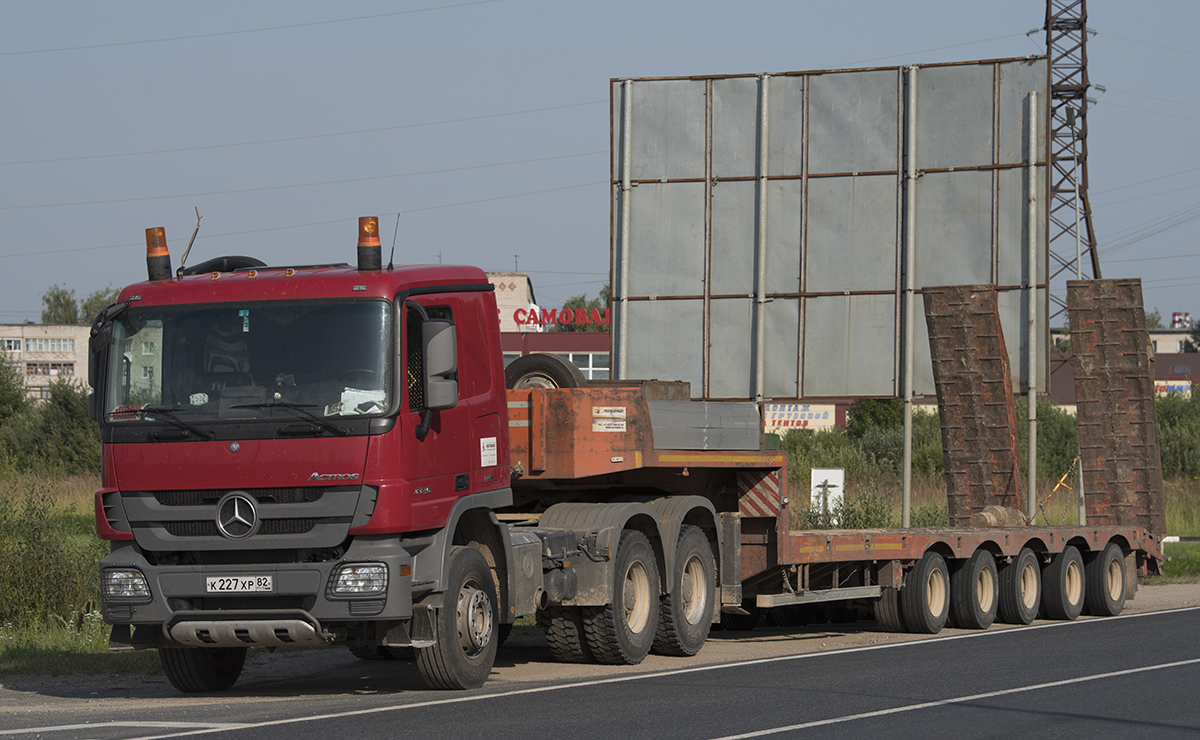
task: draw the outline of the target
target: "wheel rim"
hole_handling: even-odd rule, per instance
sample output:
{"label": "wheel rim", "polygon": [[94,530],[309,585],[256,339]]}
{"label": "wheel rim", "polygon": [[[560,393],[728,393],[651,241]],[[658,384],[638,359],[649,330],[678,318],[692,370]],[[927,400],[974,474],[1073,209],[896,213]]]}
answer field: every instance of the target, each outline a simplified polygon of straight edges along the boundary
{"label": "wheel rim", "polygon": [[930,571],[927,581],[926,597],[929,613],[934,616],[940,616],[946,607],[947,599],[947,593],[945,573],[939,568],[935,568]]}
{"label": "wheel rim", "polygon": [[978,575],[976,581],[976,598],[979,609],[986,614],[993,608],[995,592],[995,583],[992,571],[987,568],[983,568]]}
{"label": "wheel rim", "polygon": [[1107,588],[1110,599],[1115,602],[1119,600],[1124,586],[1121,570],[1121,563],[1115,558],[1109,562],[1107,570]]}
{"label": "wheel rim", "polygon": [[556,389],[560,387],[552,378],[547,375],[535,372],[521,377],[514,385],[514,389]]}
{"label": "wheel rim", "polygon": [[650,604],[649,578],[643,564],[639,562],[634,562],[626,573],[623,603],[626,624],[632,633],[640,633],[645,629],[649,621]]}
{"label": "wheel rim", "polygon": [[1083,576],[1082,571],[1078,562],[1072,559],[1067,565],[1065,576],[1065,593],[1068,604],[1076,605],[1082,602],[1083,594]]}
{"label": "wheel rim", "polygon": [[460,646],[468,657],[473,657],[481,653],[486,648],[492,637],[493,623],[491,603],[488,594],[472,583],[464,586],[459,595],[456,614],[457,628]]}
{"label": "wheel rim", "polygon": [[703,565],[698,557],[692,556],[685,564],[682,575],[680,593],[683,616],[688,623],[693,625],[698,624],[703,617],[707,608],[707,597],[706,580]]}
{"label": "wheel rim", "polygon": [[1036,606],[1037,600],[1037,571],[1034,564],[1028,563],[1022,568],[1021,577],[1021,599],[1023,604],[1026,609],[1032,609]]}

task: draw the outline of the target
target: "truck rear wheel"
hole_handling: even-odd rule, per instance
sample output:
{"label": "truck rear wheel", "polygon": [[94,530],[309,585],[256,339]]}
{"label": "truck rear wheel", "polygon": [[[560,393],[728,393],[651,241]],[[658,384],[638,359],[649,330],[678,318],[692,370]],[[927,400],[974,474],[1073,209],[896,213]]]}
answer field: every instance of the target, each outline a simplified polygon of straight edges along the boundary
{"label": "truck rear wheel", "polygon": [[623,530],[616,555],[612,603],[601,607],[583,607],[583,620],[588,646],[597,662],[609,664],[638,664],[646,657],[653,643],[659,619],[659,574],[654,552],[646,536],[634,530]]}
{"label": "truck rear wheel", "polygon": [[900,605],[904,622],[910,632],[930,634],[937,634],[945,626],[949,613],[949,583],[948,570],[944,558],[936,552],[927,552],[905,576],[903,589],[900,594]]}
{"label": "truck rear wheel", "polygon": [[704,644],[711,628],[715,595],[714,564],[712,550],[707,537],[699,527],[685,524],[681,529],[669,591],[661,598],[659,619],[653,646],[655,652],[666,655],[689,656],[696,654]]}
{"label": "truck rear wheel", "polygon": [[977,550],[966,560],[956,561],[951,574],[951,613],[956,626],[969,629],[988,629],[995,621],[998,605],[998,574],[993,555],[985,550]]}
{"label": "truck rear wheel", "polygon": [[240,674],[247,652],[247,648],[192,648],[160,647],[158,652],[163,671],[172,685],[178,690],[185,693],[201,693],[223,691],[233,686]]}
{"label": "truck rear wheel", "polygon": [[523,356],[516,359],[505,368],[506,387],[510,389],[536,388],[541,389],[566,388],[586,388],[587,382],[580,369],[573,363],[557,355],[537,353]]}
{"label": "truck rear wheel", "polygon": [[1004,623],[1026,625],[1030,624],[1037,616],[1041,595],[1041,575],[1037,557],[1030,548],[1023,548],[1000,572],[1000,600],[998,606],[998,619]]}
{"label": "truck rear wheel", "polygon": [[490,674],[496,656],[498,620],[496,590],[488,564],[480,552],[472,547],[456,546],[451,549],[444,606],[438,610],[434,623],[436,643],[430,647],[416,649],[416,663],[427,685],[439,689],[467,689],[480,687]]}
{"label": "truck rear wheel", "polygon": [[592,663],[592,656],[587,644],[585,635],[580,607],[551,604],[537,611],[537,623],[543,630],[552,655],[558,662],[577,663]]}
{"label": "truck rear wheel", "polygon": [[1073,546],[1067,546],[1062,552],[1053,557],[1051,561],[1042,571],[1042,603],[1049,618],[1070,621],[1076,619],[1083,610],[1085,596],[1084,565],[1078,549]]}
{"label": "truck rear wheel", "polygon": [[1126,570],[1123,552],[1117,544],[1109,542],[1102,551],[1090,559],[1085,567],[1086,588],[1085,601],[1089,613],[1098,616],[1117,616],[1123,609],[1126,598]]}

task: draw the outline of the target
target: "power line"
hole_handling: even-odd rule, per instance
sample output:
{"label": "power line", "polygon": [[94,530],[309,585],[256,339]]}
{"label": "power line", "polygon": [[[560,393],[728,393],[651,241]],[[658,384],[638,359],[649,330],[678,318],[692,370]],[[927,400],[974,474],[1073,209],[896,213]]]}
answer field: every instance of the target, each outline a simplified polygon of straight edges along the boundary
{"label": "power line", "polygon": [[99,49],[220,37],[257,33],[354,22],[475,6],[499,2],[503,0],[477,0],[458,4],[414,9],[362,16],[266,27],[181,36],[87,45],[18,51],[0,52],[0,56],[15,56]]}
{"label": "power line", "polygon": [[[414,208],[400,211],[401,214],[406,214],[464,206],[576,189],[598,185],[610,185],[609,181],[605,180],[578,184],[472,200]],[[300,228],[306,228],[345,222],[345,217],[320,221],[206,235],[197,238],[202,239],[209,239],[262,233]],[[0,254],[0,259],[9,258],[107,250],[112,249],[137,247],[140,243],[123,243],[99,246],[58,249],[41,249],[33,252]],[[397,212],[379,213],[380,218],[394,216]]]}
{"label": "power line", "polygon": [[567,109],[610,102],[606,100],[599,100],[508,112],[375,128],[278,138],[219,144],[202,145],[130,152],[7,161],[0,162],[0,166],[50,163],[186,152],[250,146],[274,143],[283,143],[384,132],[498,118]]}
{"label": "power line", "polygon": [[1200,52],[1139,40],[1108,33],[1104,33],[1103,36],[1137,44],[1169,50],[1192,55],[1200,56]]}
{"label": "power line", "polygon": [[1025,33],[1014,33],[996,37],[918,50],[843,63],[830,68],[841,68],[901,57],[974,45],[1025,36]]}
{"label": "power line", "polygon": [[17,206],[0,206],[0,211],[37,209],[95,205],[104,205],[133,202],[247,193],[374,181],[494,168],[521,164],[534,163],[608,154],[607,150],[599,151],[487,164],[367,177],[325,181],[195,193],[136,197],[130,198]]}

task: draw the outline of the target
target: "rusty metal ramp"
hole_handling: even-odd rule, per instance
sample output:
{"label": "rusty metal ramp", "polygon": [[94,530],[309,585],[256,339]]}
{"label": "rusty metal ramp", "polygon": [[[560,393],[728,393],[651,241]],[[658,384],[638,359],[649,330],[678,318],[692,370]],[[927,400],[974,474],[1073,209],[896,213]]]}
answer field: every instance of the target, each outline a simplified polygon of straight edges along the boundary
{"label": "rusty metal ramp", "polygon": [[968,526],[971,514],[993,505],[1022,510],[1019,464],[1010,367],[1001,329],[995,288],[989,285],[924,287],[923,296],[940,417],[946,476],[950,526]]}
{"label": "rusty metal ramp", "polygon": [[1138,526],[1158,537],[1164,532],[1161,469],[1156,425],[1152,357],[1139,279],[1101,279],[1068,282],[1068,303],[1087,524]]}

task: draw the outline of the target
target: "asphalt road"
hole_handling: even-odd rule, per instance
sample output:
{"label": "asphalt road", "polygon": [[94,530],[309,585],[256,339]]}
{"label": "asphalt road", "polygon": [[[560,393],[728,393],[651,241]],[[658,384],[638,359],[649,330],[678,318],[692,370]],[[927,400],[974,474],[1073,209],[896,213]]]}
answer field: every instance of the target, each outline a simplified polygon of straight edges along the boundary
{"label": "asphalt road", "polygon": [[356,662],[343,651],[317,651],[257,664],[229,695],[180,697],[161,678],[123,677],[101,683],[53,681],[0,691],[0,737],[136,739],[199,735],[223,739],[403,737],[571,738],[678,737],[696,738],[769,737],[1119,737],[1200,737],[1200,606],[1165,611],[975,632],[949,630],[927,639],[870,632],[870,624],[748,636],[716,633],[699,660],[653,658],[641,667],[563,666],[546,661],[539,638],[526,638],[503,650],[495,678],[478,691],[453,693],[425,691],[412,664]]}

